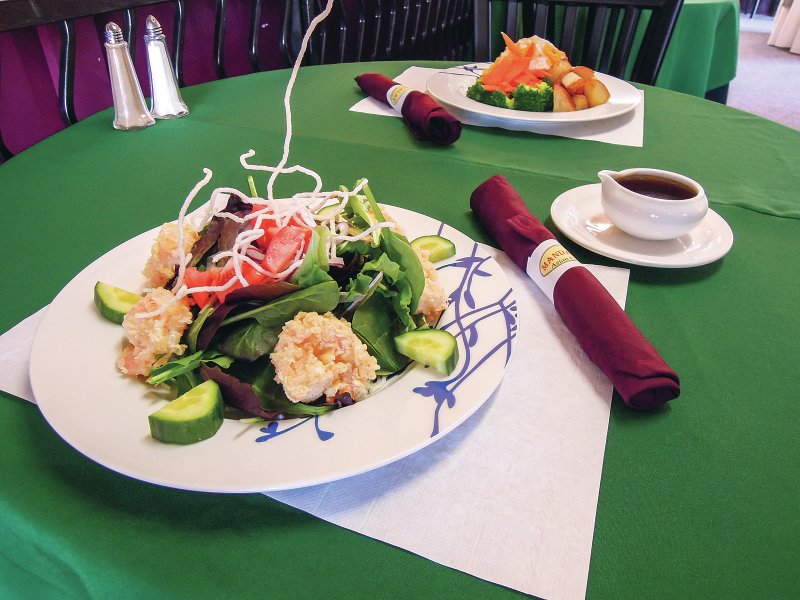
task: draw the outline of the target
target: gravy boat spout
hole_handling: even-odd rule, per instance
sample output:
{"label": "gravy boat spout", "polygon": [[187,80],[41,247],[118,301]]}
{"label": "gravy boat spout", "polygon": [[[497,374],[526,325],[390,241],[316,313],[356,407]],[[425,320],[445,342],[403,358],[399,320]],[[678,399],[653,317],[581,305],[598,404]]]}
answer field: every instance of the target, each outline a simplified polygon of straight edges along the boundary
{"label": "gravy boat spout", "polygon": [[618,175],[620,172],[616,172],[607,170],[600,170],[597,174],[601,181],[601,182],[606,183],[606,182],[616,184],[614,185],[619,185],[614,176]]}
{"label": "gravy boat spout", "polygon": [[613,193],[621,187],[615,177],[620,173],[608,170],[600,170],[597,174],[601,182],[603,195],[606,196]]}

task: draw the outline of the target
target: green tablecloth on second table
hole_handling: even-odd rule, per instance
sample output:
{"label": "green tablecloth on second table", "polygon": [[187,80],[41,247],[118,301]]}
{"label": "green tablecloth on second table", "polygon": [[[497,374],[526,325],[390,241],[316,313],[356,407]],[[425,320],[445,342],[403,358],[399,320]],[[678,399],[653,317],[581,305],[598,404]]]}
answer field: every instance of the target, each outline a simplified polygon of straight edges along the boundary
{"label": "green tablecloth on second table", "polygon": [[726,85],[735,77],[738,57],[739,22],[739,0],[685,0],[666,56],[657,80],[657,86],[701,97],[710,91]]}
{"label": "green tablecloth on second table", "polygon": [[[587,591],[589,599],[696,598],[795,598],[800,596],[798,498],[797,340],[800,336],[800,265],[792,251],[800,237],[800,209],[796,171],[800,148],[800,132],[705,100],[658,89],[647,88],[643,149],[467,126],[455,146],[444,148],[416,142],[400,120],[347,111],[362,96],[352,77],[367,70],[397,76],[408,63],[374,63],[304,68],[295,86],[293,161],[314,167],[326,182],[349,182],[366,175],[379,198],[441,219],[480,241],[487,239],[467,208],[470,192],[490,175],[506,174],[535,214],[546,220],[553,199],[570,188],[596,181],[597,170],[649,165],[685,173],[704,184],[713,208],[730,223],[737,240],[726,258],[708,266],[673,271],[632,266],[626,310],[682,378],[682,397],[654,414],[634,414],[616,398],[612,406]],[[167,489],[135,481],[106,469],[78,454],[51,430],[33,404],[0,393],[0,595],[5,598],[513,598],[519,594],[311,517],[259,495],[217,495]],[[283,139],[282,96],[289,72],[277,71],[199,85],[183,91],[192,114],[137,132],[115,132],[106,110],[27,150],[0,167],[3,218],[0,222],[0,272],[5,288],[0,333],[49,302],[78,271],[108,249],[175,216],[176,208],[206,166],[223,182],[244,177],[237,157],[250,147],[277,163]],[[581,261],[618,264],[563,240]]]}

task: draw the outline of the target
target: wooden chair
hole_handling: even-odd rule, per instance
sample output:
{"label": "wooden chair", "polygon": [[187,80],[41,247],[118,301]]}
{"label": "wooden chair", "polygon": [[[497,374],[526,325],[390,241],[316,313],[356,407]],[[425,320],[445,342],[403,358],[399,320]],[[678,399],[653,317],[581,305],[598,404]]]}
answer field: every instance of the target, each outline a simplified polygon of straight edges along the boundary
{"label": "wooden chair", "polygon": [[[566,53],[573,65],[584,65],[612,76],[654,86],[684,0],[503,0],[475,0],[475,58],[480,61],[493,61],[500,50],[499,44],[492,44],[502,30],[514,38],[536,35],[549,40]],[[506,15],[498,17],[500,4],[507,6]],[[643,36],[639,30],[640,26],[644,27]]]}
{"label": "wooden chair", "polygon": [[[115,20],[122,28],[146,95],[149,91],[146,63],[142,46],[137,60],[137,47],[144,32],[142,24],[148,13],[159,10],[172,24],[171,33],[162,19],[168,43],[171,48],[171,59],[180,85],[184,85],[187,21],[200,22],[212,26],[207,17],[212,15],[213,29],[208,36],[211,43],[201,49],[194,47],[190,58],[194,60],[201,53],[213,63],[213,69],[205,66],[193,74],[191,84],[236,74],[287,66],[282,60],[277,61],[277,41],[273,55],[266,59],[260,34],[264,20],[262,0],[238,0],[237,12],[248,11],[249,19],[244,36],[239,18],[234,29],[230,19],[232,1],[222,0],[1,0],[0,5],[0,36],[5,32],[23,34],[41,32],[41,28],[57,27],[60,34],[60,56],[58,62],[58,105],[63,125],[68,126],[87,115],[78,115],[75,106],[75,88],[76,68],[97,69],[97,65],[78,65],[79,46],[91,42],[94,48],[102,48],[103,28],[108,21]],[[240,40],[246,41],[249,66],[230,69],[225,54]],[[96,39],[76,34],[76,26],[80,25],[82,31],[86,31],[87,21],[94,20]],[[107,100],[103,108],[110,105],[110,83],[86,93],[102,94]],[[4,142],[0,131],[0,158],[8,160],[13,154]],[[280,10],[273,3],[269,3],[270,10]],[[46,131],[42,138],[55,131]],[[196,46],[201,42],[190,40]],[[4,82],[10,86],[16,82]]]}

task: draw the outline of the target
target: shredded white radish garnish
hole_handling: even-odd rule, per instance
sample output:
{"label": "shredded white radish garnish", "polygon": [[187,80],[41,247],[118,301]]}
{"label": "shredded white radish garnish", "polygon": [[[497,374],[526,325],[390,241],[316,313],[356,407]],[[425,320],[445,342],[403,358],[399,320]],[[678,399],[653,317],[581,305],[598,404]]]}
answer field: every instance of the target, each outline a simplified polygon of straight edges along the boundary
{"label": "shredded white radish garnish", "polygon": [[[226,291],[237,283],[245,287],[249,285],[242,272],[244,262],[260,274],[279,281],[288,277],[298,269],[304,260],[302,249],[298,251],[290,265],[280,273],[271,273],[262,263],[266,254],[253,245],[265,233],[263,226],[267,221],[281,228],[287,226],[292,219],[311,229],[321,225],[325,226],[332,232],[325,240],[329,263],[334,266],[343,266],[345,261],[336,255],[336,243],[342,241],[356,241],[365,238],[378,229],[395,226],[390,222],[381,222],[356,235],[347,235],[349,228],[345,223],[336,223],[335,214],[342,211],[351,196],[358,196],[368,182],[363,178],[352,191],[339,190],[322,192],[322,179],[318,173],[301,165],[287,166],[292,135],[291,94],[311,36],[319,23],[325,19],[332,10],[333,0],[327,0],[324,10],[312,20],[304,36],[284,94],[284,104],[286,129],[281,159],[276,166],[253,164],[247,161],[256,154],[252,149],[240,155],[240,163],[246,170],[268,172],[267,198],[252,197],[235,188],[219,187],[212,191],[198,231],[206,226],[214,217],[227,218],[241,224],[253,225],[239,233],[231,249],[212,256],[212,263],[228,258],[233,268],[233,276],[222,285],[188,287],[184,282],[186,269],[192,258],[192,254],[183,250],[183,226],[189,207],[202,188],[211,180],[212,170],[204,169],[204,175],[185,199],[178,216],[178,242],[179,256],[177,276],[173,287],[174,297],[168,304],[150,313],[137,314],[139,318],[156,316],[164,312],[169,305],[195,292],[209,293]],[[315,181],[313,191],[298,193],[289,198],[275,198],[274,184],[280,174],[302,173]],[[231,194],[252,207],[252,211],[243,216],[224,211]],[[336,200],[336,210],[332,216],[318,215],[318,210]]]}

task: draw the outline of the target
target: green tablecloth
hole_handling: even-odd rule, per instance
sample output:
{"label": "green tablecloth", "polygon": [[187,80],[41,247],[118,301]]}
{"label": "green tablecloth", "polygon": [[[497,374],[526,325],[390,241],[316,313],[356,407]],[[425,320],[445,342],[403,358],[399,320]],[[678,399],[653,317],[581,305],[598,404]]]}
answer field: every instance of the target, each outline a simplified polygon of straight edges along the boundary
{"label": "green tablecloth", "polygon": [[735,77],[738,57],[739,19],[740,6],[738,0],[685,0],[657,81],[657,86],[702,97],[709,91],[726,85]]}
{"label": "green tablecloth", "polygon": [[[716,264],[681,271],[632,267],[627,311],[682,377],[682,397],[655,414],[633,414],[615,397],[611,415],[588,585],[588,598],[788,598],[800,595],[798,500],[797,340],[800,336],[800,263],[791,252],[800,236],[796,168],[800,150],[800,133],[734,109],[660,89],[647,89],[644,148],[633,148],[467,126],[456,146],[443,148],[415,142],[400,120],[347,111],[362,96],[352,82],[353,75],[371,69],[395,76],[407,66],[404,62],[305,68],[295,86],[293,160],[314,168],[331,184],[368,176],[378,197],[440,218],[479,240],[487,240],[467,209],[470,192],[489,176],[503,172],[518,189],[534,213],[545,219],[554,198],[568,188],[596,181],[597,170],[649,165],[682,172],[704,183],[714,209],[730,223],[737,239],[731,252]],[[0,596],[11,598],[177,598],[254,597],[303,598],[508,598],[518,594],[318,520],[258,495],[213,495],[166,489],[134,481],[103,468],[76,453],[48,427],[34,405],[0,393]],[[224,182],[244,178],[237,157],[251,147],[274,164],[280,157],[284,126],[281,100],[288,73],[280,70],[185,89],[191,115],[137,132],[113,131],[107,110],[23,152],[0,168],[3,214],[0,237],[5,304],[0,316],[2,332],[47,303],[71,277],[104,251],[174,216],[178,205],[206,165]],[[584,261],[616,264],[564,241]]]}

